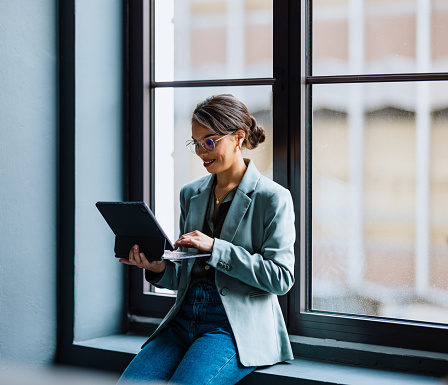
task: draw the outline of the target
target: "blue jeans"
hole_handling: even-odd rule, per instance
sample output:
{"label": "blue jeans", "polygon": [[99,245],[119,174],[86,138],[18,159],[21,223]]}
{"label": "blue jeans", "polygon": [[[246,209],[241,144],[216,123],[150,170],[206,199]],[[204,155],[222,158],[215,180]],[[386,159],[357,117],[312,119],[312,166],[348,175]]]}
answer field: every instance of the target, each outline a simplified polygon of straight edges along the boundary
{"label": "blue jeans", "polygon": [[189,290],[178,314],[161,332],[142,349],[125,370],[117,384],[121,385],[129,383],[140,382],[150,383],[189,384],[199,385],[204,384],[216,385],[223,384],[227,385],[234,384],[253,371],[257,367],[245,367],[239,362],[237,349],[233,334],[219,295],[215,287],[204,284],[197,284]]}

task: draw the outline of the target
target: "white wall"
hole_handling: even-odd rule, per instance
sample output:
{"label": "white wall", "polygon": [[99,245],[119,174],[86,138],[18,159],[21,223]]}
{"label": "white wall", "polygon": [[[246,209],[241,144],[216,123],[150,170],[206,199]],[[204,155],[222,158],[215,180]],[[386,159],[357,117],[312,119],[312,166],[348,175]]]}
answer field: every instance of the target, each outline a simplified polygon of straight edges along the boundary
{"label": "white wall", "polygon": [[56,0],[0,0],[0,361],[17,361],[37,365],[52,362],[56,346],[56,309],[57,211],[57,115],[58,111],[57,92],[57,22]]}
{"label": "white wall", "polygon": [[[58,131],[58,27],[57,0],[0,0],[0,362],[11,361],[29,365],[44,365],[53,363],[57,341],[57,262],[64,255],[57,255]],[[78,341],[119,332],[123,301],[122,280],[122,266],[115,260],[113,252],[113,235],[94,206],[97,200],[120,200],[122,196],[122,10],[121,0],[76,0],[76,52],[75,67],[76,96],[75,181],[76,186],[75,217],[75,337]]]}
{"label": "white wall", "polygon": [[113,249],[114,237],[111,231],[95,206],[96,201],[111,201],[122,200],[122,7],[122,0],[76,0],[75,49],[76,106],[75,133],[75,309],[75,341],[82,341],[119,332],[123,302],[122,266],[115,258]]}

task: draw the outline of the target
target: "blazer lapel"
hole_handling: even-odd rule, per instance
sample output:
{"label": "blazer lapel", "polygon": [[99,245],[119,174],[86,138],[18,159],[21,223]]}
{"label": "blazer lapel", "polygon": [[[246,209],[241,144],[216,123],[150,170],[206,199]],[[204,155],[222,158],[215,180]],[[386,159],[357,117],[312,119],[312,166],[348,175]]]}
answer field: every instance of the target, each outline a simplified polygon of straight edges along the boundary
{"label": "blazer lapel", "polygon": [[228,212],[221,231],[221,238],[227,241],[232,242],[240,225],[252,201],[251,197],[249,196],[254,190],[259,180],[261,175],[252,161],[244,159],[248,167],[244,176],[236,192]]}
{"label": "blazer lapel", "polygon": [[[208,205],[209,199],[214,183],[214,175],[210,175],[205,181],[198,189],[198,194],[191,197],[190,200],[190,204],[186,220],[185,229],[185,234],[197,230],[202,231]],[[182,261],[187,263],[188,270],[191,270],[195,260],[194,258]]]}
{"label": "blazer lapel", "polygon": [[197,230],[202,231],[202,229],[208,205],[209,199],[214,183],[215,175],[210,175],[199,187],[196,195],[191,196],[190,202],[185,225],[185,233],[191,232]]}

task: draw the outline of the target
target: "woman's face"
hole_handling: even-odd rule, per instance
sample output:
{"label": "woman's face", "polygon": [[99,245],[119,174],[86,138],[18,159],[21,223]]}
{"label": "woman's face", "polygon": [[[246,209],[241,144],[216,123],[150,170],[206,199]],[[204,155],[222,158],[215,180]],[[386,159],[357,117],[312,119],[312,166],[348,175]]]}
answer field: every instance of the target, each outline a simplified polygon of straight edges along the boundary
{"label": "woman's face", "polygon": [[199,143],[197,155],[203,160],[203,164],[209,173],[216,174],[226,171],[230,171],[237,163],[241,157],[241,152],[239,148],[239,144],[244,138],[244,130],[239,130],[232,134],[225,136],[212,133],[207,129],[194,122],[192,128],[192,139],[198,142],[205,138],[209,138],[215,141],[220,138],[223,138],[215,143],[215,149],[212,151],[206,151]]}

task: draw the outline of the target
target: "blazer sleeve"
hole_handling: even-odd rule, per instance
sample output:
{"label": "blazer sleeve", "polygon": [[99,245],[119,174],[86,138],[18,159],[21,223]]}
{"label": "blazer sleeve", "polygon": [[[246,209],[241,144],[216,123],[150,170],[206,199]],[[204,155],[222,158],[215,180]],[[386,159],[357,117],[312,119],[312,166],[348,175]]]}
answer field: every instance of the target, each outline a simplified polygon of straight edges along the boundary
{"label": "blazer sleeve", "polygon": [[[257,219],[263,220],[264,230],[263,238],[259,252],[251,253],[242,245],[237,245],[221,239],[215,239],[212,255],[206,262],[218,270],[251,286],[278,295],[282,295],[289,291],[294,283],[294,248],[295,236],[293,203],[290,191],[281,188],[271,195],[263,211]],[[253,215],[251,220],[255,220]]]}
{"label": "blazer sleeve", "polygon": [[[178,290],[180,281],[181,269],[181,263],[169,261],[167,261],[165,271],[161,274],[155,274],[148,270],[145,270],[145,279],[152,284],[157,287],[164,288],[172,290]],[[184,229],[184,226],[186,218],[186,203],[184,189],[181,189],[180,196],[180,205],[181,210],[179,222],[180,230]]]}

